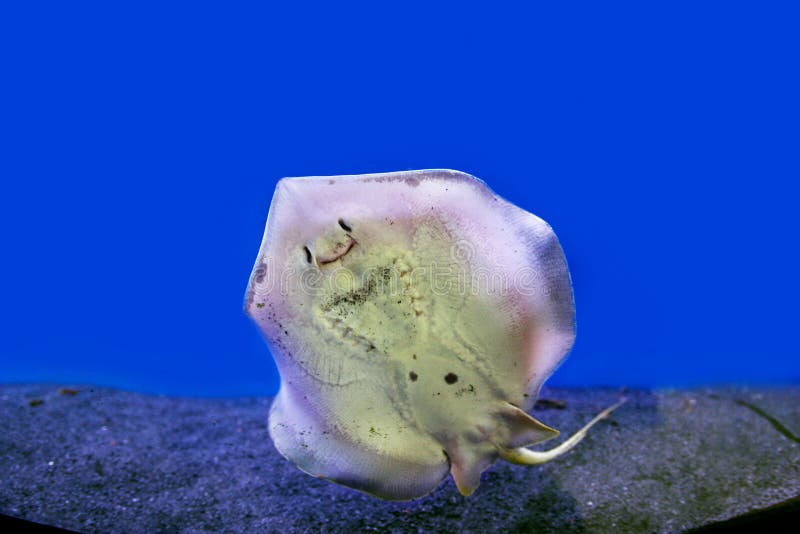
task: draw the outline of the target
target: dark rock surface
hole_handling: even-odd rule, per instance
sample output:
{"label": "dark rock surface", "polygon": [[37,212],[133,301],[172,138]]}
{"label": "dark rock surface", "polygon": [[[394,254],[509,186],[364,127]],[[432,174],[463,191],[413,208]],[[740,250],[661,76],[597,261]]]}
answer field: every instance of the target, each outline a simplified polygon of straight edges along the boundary
{"label": "dark rock surface", "polygon": [[[560,459],[540,467],[513,466],[500,462],[484,473],[482,485],[470,499],[460,496],[450,478],[425,499],[402,503],[384,502],[303,474],[276,452],[266,433],[269,398],[222,400],[159,397],[88,386],[62,391],[58,385],[0,385],[0,513],[79,531],[172,532],[226,531],[269,532],[411,531],[496,532],[634,532],[679,531],[708,525],[800,496],[800,389],[707,389],[625,393],[630,401],[608,420],[599,423],[576,449]],[[602,389],[583,390],[545,389],[542,396],[567,403],[545,403],[534,415],[568,435],[621,396],[620,390]]]}

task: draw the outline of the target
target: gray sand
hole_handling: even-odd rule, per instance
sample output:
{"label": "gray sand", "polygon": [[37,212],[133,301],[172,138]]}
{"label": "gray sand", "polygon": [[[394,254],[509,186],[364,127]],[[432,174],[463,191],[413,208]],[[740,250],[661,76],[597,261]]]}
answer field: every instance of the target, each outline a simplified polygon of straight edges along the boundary
{"label": "gray sand", "polygon": [[[59,392],[59,385],[0,385],[0,513],[79,531],[171,532],[222,531],[305,532],[380,531],[524,532],[547,531],[634,532],[679,531],[720,521],[800,495],[800,388],[630,391],[629,400],[611,419],[600,423],[576,449],[557,461],[538,467],[513,466],[500,462],[484,473],[482,485],[471,498],[462,498],[449,478],[435,492],[420,500],[402,503],[384,502],[303,474],[274,450],[267,433],[269,398],[222,400],[159,397],[101,388],[77,387],[78,392]],[[537,408],[535,416],[568,435],[622,394],[612,389],[577,390],[545,389],[543,397],[566,401],[566,408]]]}

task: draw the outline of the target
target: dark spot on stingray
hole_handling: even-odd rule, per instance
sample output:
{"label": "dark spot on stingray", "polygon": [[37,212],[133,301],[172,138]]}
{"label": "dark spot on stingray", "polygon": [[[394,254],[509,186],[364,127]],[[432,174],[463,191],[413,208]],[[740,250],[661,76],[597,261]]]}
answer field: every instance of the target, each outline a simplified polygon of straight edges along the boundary
{"label": "dark spot on stingray", "polygon": [[59,395],[76,396],[79,392],[79,390],[74,388],[68,388],[64,387],[59,389],[58,392]]}
{"label": "dark spot on stingray", "polygon": [[369,277],[361,287],[354,290],[334,295],[324,303],[322,304],[321,309],[326,312],[331,312],[335,307],[340,316],[346,315],[356,306],[362,305],[377,294],[386,291],[391,277],[392,269],[384,267],[377,272],[371,273]]}
{"label": "dark spot on stingray", "polygon": [[348,232],[352,232],[352,228],[343,221],[344,220],[340,218],[338,221],[339,226],[345,231]]}
{"label": "dark spot on stingray", "polygon": [[416,381],[418,378],[418,376],[416,372],[412,371],[409,372],[409,377],[411,381]]}
{"label": "dark spot on stingray", "polygon": [[30,399],[28,403],[30,407],[35,407],[40,405],[44,403],[44,400],[40,399]]}
{"label": "dark spot on stingray", "polygon": [[447,384],[453,384],[457,382],[458,380],[458,376],[452,372],[445,375],[444,379]]}
{"label": "dark spot on stingray", "polygon": [[416,360],[417,359],[417,355],[416,354],[412,354],[412,359]]}
{"label": "dark spot on stingray", "polygon": [[266,305],[263,303],[256,303],[256,305],[258,308],[262,308]]}
{"label": "dark spot on stingray", "polygon": [[466,387],[464,387],[458,390],[455,394],[456,397],[460,397],[467,393],[475,394],[475,388],[473,384],[470,384]]}
{"label": "dark spot on stingray", "polygon": [[368,298],[374,295],[376,291],[376,283],[374,278],[370,278],[364,286],[352,291],[335,295],[327,302],[322,307],[323,311],[330,311],[335,307],[352,307],[358,305],[364,304]]}
{"label": "dark spot on stingray", "polygon": [[304,246],[303,248],[306,256],[306,260],[308,264],[312,263],[312,256],[311,252],[307,246]]}
{"label": "dark spot on stingray", "polygon": [[259,284],[263,282],[266,274],[266,264],[261,262],[255,270],[255,282]]}

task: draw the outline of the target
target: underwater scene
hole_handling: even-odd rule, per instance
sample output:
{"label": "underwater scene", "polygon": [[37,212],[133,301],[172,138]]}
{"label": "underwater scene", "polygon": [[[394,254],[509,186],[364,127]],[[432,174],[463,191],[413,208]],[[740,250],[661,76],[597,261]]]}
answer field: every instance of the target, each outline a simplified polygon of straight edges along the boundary
{"label": "underwater scene", "polygon": [[138,4],[131,6],[83,3],[4,7],[3,192],[2,330],[0,336],[0,527],[9,532],[29,529],[76,532],[709,532],[766,529],[785,531],[800,518],[800,360],[794,335],[800,296],[797,207],[800,158],[797,8],[789,4],[552,5],[382,4]]}

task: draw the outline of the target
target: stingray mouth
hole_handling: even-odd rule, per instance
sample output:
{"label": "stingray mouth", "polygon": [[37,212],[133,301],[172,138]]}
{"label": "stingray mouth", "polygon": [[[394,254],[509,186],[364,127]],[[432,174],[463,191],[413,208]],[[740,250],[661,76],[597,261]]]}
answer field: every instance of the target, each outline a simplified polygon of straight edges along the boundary
{"label": "stingray mouth", "polygon": [[333,249],[329,254],[323,255],[317,255],[316,259],[319,266],[323,266],[334,262],[340,259],[350,252],[357,243],[351,236],[347,235],[344,241],[337,242]]}

